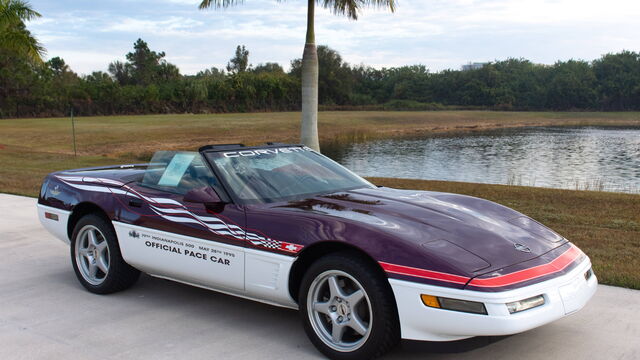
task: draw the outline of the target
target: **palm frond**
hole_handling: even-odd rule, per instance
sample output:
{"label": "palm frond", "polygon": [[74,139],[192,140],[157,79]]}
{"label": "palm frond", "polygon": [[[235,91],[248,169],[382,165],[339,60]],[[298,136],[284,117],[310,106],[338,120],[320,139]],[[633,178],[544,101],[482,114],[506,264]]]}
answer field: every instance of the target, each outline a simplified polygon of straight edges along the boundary
{"label": "palm frond", "polygon": [[[323,7],[331,10],[334,14],[341,15],[345,15],[351,19],[357,20],[359,13],[363,8],[368,7],[386,8],[393,12],[395,11],[397,0],[317,0]],[[244,0],[202,0],[199,6],[199,9],[205,9],[213,7],[218,8],[225,8],[244,3]],[[286,0],[278,0],[280,3]]]}
{"label": "palm frond", "polygon": [[4,27],[9,24],[16,24],[20,22],[28,21],[42,16],[41,14],[31,8],[30,4],[28,2],[20,0],[0,0],[0,26]]}
{"label": "palm frond", "polygon": [[14,27],[3,31],[0,34],[0,48],[24,54],[26,55],[34,61],[39,63],[43,62],[43,58],[46,54],[46,50],[28,30],[19,27],[17,28]]}
{"label": "palm frond", "polygon": [[393,12],[395,11],[396,5],[396,0],[320,0],[324,8],[330,9],[335,14],[340,15],[344,15],[353,20],[357,20],[359,13],[363,8],[368,7],[386,8]]}
{"label": "palm frond", "polygon": [[211,7],[220,8],[225,8],[239,4],[243,4],[244,0],[202,0],[202,1],[199,6],[199,9],[206,9]]}

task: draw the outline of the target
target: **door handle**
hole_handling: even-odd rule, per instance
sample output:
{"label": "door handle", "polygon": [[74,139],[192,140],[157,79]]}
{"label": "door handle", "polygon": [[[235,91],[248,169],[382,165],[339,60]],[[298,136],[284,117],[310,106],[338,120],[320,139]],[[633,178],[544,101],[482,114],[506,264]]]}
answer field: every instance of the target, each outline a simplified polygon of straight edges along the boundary
{"label": "door handle", "polygon": [[129,200],[129,206],[134,207],[138,207],[138,208],[142,207],[143,203],[142,200],[138,199],[131,199],[133,200]]}

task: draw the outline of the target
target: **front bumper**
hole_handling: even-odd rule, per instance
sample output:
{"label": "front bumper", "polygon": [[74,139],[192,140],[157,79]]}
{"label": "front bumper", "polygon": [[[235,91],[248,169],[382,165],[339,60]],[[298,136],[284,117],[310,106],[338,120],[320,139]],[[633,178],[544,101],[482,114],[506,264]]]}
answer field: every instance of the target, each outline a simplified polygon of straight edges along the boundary
{"label": "front bumper", "polygon": [[[546,281],[513,290],[492,293],[467,290],[453,289],[393,279],[389,280],[393,290],[397,304],[403,339],[431,341],[452,341],[477,336],[495,336],[515,334],[535,328],[554,321],[579,310],[591,299],[597,289],[597,280],[595,274],[586,280],[585,274],[591,267],[590,259],[586,259],[569,273]],[[422,294],[479,302],[484,302],[488,315],[481,315],[428,307],[423,304],[420,297]],[[542,294],[546,302],[541,306],[513,314],[509,313],[506,303],[525,299]]]}

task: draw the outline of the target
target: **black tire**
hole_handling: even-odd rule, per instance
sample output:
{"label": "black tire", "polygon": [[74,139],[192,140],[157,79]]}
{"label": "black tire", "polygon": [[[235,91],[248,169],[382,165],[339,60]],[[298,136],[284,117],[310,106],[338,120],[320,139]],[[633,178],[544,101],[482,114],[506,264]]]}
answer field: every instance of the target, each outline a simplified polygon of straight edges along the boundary
{"label": "black tire", "polygon": [[[79,281],[88,291],[98,294],[108,294],[124,290],[130,287],[136,282],[141,272],[130,266],[123,260],[116,235],[111,223],[99,215],[94,214],[90,214],[81,218],[76,225],[73,232],[70,245],[71,260],[74,271]],[[82,255],[78,255],[76,251],[77,246],[83,246],[77,242],[83,243],[90,240],[84,240],[84,234],[90,230],[94,230],[94,234],[98,234],[99,243],[106,242],[107,248],[106,253],[102,253],[107,265],[107,269],[106,273],[98,268],[96,278],[91,281],[91,276],[87,274],[87,268],[90,261]],[[92,251],[83,249],[82,250],[89,253]],[[78,238],[82,235],[82,239]],[[78,261],[82,262],[80,265]]]}
{"label": "black tire", "polygon": [[[400,329],[395,300],[390,286],[386,277],[368,261],[356,253],[347,251],[327,255],[319,259],[308,269],[303,278],[298,298],[300,311],[305,331],[311,341],[318,350],[331,359],[343,360],[362,359],[371,359],[382,355],[397,345],[400,340]],[[360,343],[357,348],[347,349],[335,349],[341,345],[332,341],[320,327],[324,326],[324,330],[333,329],[334,324],[331,316],[344,315],[348,311],[349,315],[344,317],[345,322],[363,307],[372,314],[367,317],[368,321],[362,321],[364,317],[356,316],[362,324],[366,324],[369,329],[366,336],[356,332],[355,328],[348,328],[340,338],[351,335],[353,340],[360,336]],[[337,276],[339,283],[348,288],[351,283],[352,295],[359,289],[364,291],[365,297],[357,303],[358,309],[350,307],[347,300],[347,308],[339,309],[345,298],[338,303],[334,302],[332,295],[327,295],[329,284],[328,278]],[[318,302],[318,297],[322,297],[321,306],[329,306],[328,314],[321,311],[315,311],[310,303]],[[321,281],[327,281],[324,286]],[[342,273],[349,276],[338,275]]]}

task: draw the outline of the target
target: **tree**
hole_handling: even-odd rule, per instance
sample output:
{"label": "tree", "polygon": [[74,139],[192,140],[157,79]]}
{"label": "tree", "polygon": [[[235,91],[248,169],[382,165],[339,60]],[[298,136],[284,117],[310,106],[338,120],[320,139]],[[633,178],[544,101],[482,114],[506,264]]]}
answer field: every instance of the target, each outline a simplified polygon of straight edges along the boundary
{"label": "tree", "polygon": [[243,46],[238,45],[236,49],[234,57],[230,59],[230,61],[227,65],[227,72],[234,74],[241,73],[247,71],[251,66],[248,59],[249,55],[249,51],[245,48],[244,44]]}
{"label": "tree", "polygon": [[613,54],[606,54],[599,59],[594,61],[592,66],[599,85],[598,90],[600,94],[602,103],[606,110],[619,110],[640,109],[640,53],[628,51],[622,51],[621,53]]}
{"label": "tree", "polygon": [[220,79],[224,79],[225,75],[224,70],[219,69],[216,67],[211,67],[211,68],[201,71],[197,73],[196,77],[202,77]]}
{"label": "tree", "polygon": [[118,98],[119,84],[113,80],[113,78],[106,73],[98,71],[84,77],[84,85],[95,109],[90,113],[105,115],[112,114],[118,111]]}
{"label": "tree", "polygon": [[63,59],[59,57],[54,57],[47,61],[46,65],[53,71],[55,75],[59,76],[62,74],[70,71],[69,67]]}
{"label": "tree", "polygon": [[[302,102],[301,142],[309,147],[319,151],[319,143],[317,127],[318,107],[318,59],[315,41],[315,10],[316,0],[307,0],[307,24],[305,46],[301,65]],[[388,8],[393,12],[395,8],[395,0],[321,0],[322,6],[329,9],[336,15],[344,15],[353,20],[357,20],[359,14],[363,7],[372,6]],[[199,6],[200,10],[214,6],[218,8],[231,6],[244,1],[242,0],[202,0]]]}
{"label": "tree", "polygon": [[596,87],[596,79],[592,69],[588,62],[582,61],[570,60],[566,62],[557,62],[551,70],[552,74],[551,80],[547,85],[547,107],[557,110],[586,109],[593,109],[597,107],[596,102],[597,97],[595,89]]}
{"label": "tree", "polygon": [[156,52],[150,50],[147,43],[141,39],[138,39],[134,44],[134,51],[125,55],[131,67],[131,76],[135,84],[142,85],[148,85],[156,82],[160,76],[161,65],[166,62],[164,61],[165,53],[163,52]]}
{"label": "tree", "polygon": [[278,63],[269,62],[262,64],[258,64],[252,71],[255,73],[273,73],[284,74],[284,70],[281,65],[278,64]]}
{"label": "tree", "polygon": [[129,64],[121,62],[116,60],[108,65],[108,71],[113,78],[121,85],[126,85],[131,83],[131,68]]}
{"label": "tree", "polygon": [[65,111],[74,103],[74,98],[84,98],[84,96],[78,92],[80,82],[80,78],[73,72],[62,58],[58,57],[54,57],[45,63],[46,68],[51,76],[49,78],[49,83],[53,91],[51,91],[50,97],[54,98],[57,105]]}
{"label": "tree", "polygon": [[32,60],[42,64],[42,58],[46,52],[44,48],[39,42],[26,28],[25,22],[42,16],[39,13],[32,9],[27,2],[20,0],[0,0],[0,48],[3,51],[9,51],[25,55]]}
{"label": "tree", "polygon": [[[328,105],[346,105],[350,100],[352,95],[353,79],[352,71],[348,63],[343,62],[341,55],[336,51],[325,45],[321,45],[317,47],[317,52],[319,68],[318,89],[319,104]],[[296,59],[291,62],[291,69],[290,73],[298,78],[302,76],[302,59]]]}
{"label": "tree", "polygon": [[165,61],[165,52],[156,52],[150,50],[147,43],[139,38],[134,44],[134,51],[126,54],[127,62],[115,61],[109,64],[108,70],[112,77],[118,81],[121,85],[136,85],[147,86],[164,81],[175,80],[180,78],[179,69],[174,65]]}

